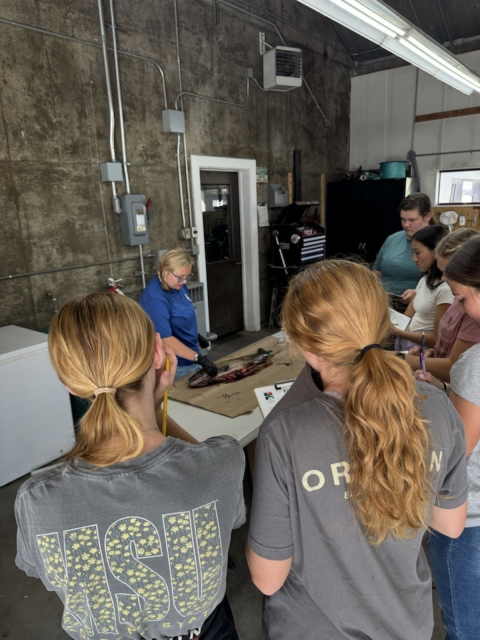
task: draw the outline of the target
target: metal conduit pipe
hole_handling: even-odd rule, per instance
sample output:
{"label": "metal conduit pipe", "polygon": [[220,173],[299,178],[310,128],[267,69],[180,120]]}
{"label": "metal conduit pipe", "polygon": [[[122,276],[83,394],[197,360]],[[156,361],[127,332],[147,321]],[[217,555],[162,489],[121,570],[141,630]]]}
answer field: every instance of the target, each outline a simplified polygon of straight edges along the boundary
{"label": "metal conduit pipe", "polygon": [[[37,27],[35,27],[7,19],[0,18],[0,23],[9,25],[57,38],[66,40],[81,44],[95,48],[102,49],[102,45],[92,42],[61,34]],[[158,62],[153,59],[140,55],[131,53],[126,51],[118,50],[118,54],[129,57],[139,59],[152,64],[155,66],[161,75],[162,79],[163,95],[166,110],[168,107],[165,74]],[[113,51],[113,48],[106,46],[107,50]]]}
{"label": "metal conduit pipe", "polygon": [[[168,108],[165,74],[161,66],[154,60],[145,56],[123,51],[106,46],[106,35],[104,25],[102,0],[98,0],[102,41],[101,45],[73,37],[14,21],[0,18],[1,23],[46,35],[70,41],[92,47],[102,49],[103,53],[105,70],[107,81],[107,92],[109,104],[110,120],[110,143],[111,157],[112,161],[116,161],[114,142],[114,113],[108,62],[108,58],[107,51],[113,51],[118,57],[118,54],[148,62],[154,65],[161,75],[162,80],[163,96],[165,108]],[[111,182],[112,190],[113,208],[115,213],[119,214],[119,205],[115,182]],[[143,254],[140,248],[140,257],[143,287],[145,287],[144,262]],[[111,264],[111,262],[101,263],[102,264]],[[127,174],[126,185],[128,180]]]}
{"label": "metal conduit pipe", "polygon": [[[178,110],[178,100],[184,96],[189,96],[198,98],[213,102],[217,102],[237,107],[244,107],[248,102],[250,95],[250,88],[249,79],[247,76],[246,81],[246,91],[247,95],[245,101],[242,103],[236,103],[223,100],[189,92],[182,92],[175,97],[175,109]],[[188,156],[187,152],[186,135],[183,133],[184,158],[185,162],[186,181],[187,187],[187,200],[189,208],[189,214],[190,224],[192,224],[192,220],[191,199],[189,181],[188,163],[187,160]],[[177,154],[179,154],[179,143],[177,146]],[[180,142],[180,134],[178,137],[178,142]],[[183,197],[183,192],[181,189],[181,197]],[[193,246],[193,238],[191,238],[191,243]],[[179,181],[181,178],[179,172]],[[179,171],[180,173],[180,166]]]}
{"label": "metal conduit pipe", "polygon": [[[19,274],[15,274],[4,276],[0,276],[0,281],[17,279],[18,278],[29,277],[54,273],[73,270],[83,269],[98,266],[108,265],[130,261],[137,261],[138,257],[130,257],[85,264],[84,264],[45,270],[30,272],[26,272]],[[153,252],[141,257],[150,258],[154,258],[155,254]]]}
{"label": "metal conduit pipe", "polygon": [[121,140],[123,164],[125,181],[125,186],[127,194],[131,194],[127,160],[123,110],[123,103],[119,68],[118,55],[116,32],[116,28],[114,11],[113,0],[110,0],[109,5],[110,5],[111,23],[114,57],[115,70],[117,90],[117,95]]}
{"label": "metal conduit pipe", "polygon": [[[101,46],[102,50],[104,63],[108,102],[110,127],[109,128],[109,138],[111,159],[114,163],[116,161],[114,133],[115,133],[115,118],[110,75],[109,70],[105,28],[104,22],[102,0],[98,0],[99,17],[100,25],[100,29],[102,44]],[[115,182],[111,181],[112,193],[112,202],[114,212],[118,214],[120,209]]]}
{"label": "metal conduit pipe", "polygon": [[175,109],[178,110],[178,100],[183,96],[189,96],[199,98],[204,100],[226,104],[231,106],[240,107],[244,107],[248,103],[250,95],[249,84],[250,78],[246,77],[246,98],[244,102],[240,103],[233,102],[211,97],[198,94],[192,92],[184,91],[178,94],[175,99]]}
{"label": "metal conduit pipe", "polygon": [[177,134],[177,150],[176,154],[177,160],[177,169],[179,184],[179,191],[181,210],[182,224],[182,228],[185,229],[186,227],[185,212],[184,205],[183,182],[181,172],[180,149],[181,138],[181,134]]}
{"label": "metal conduit pipe", "polygon": [[[125,180],[125,186],[127,194],[131,193],[127,158],[125,132],[124,124],[123,105],[120,74],[116,31],[116,25],[113,0],[110,0],[109,5],[110,5],[111,25],[116,79],[120,129],[122,152],[123,167]],[[145,290],[146,284],[143,256],[142,247],[140,244],[139,252],[141,268],[142,286]]]}
{"label": "metal conduit pipe", "polygon": [[[186,229],[185,206],[184,200],[183,181],[181,169],[180,140],[180,133],[177,138],[177,166],[179,182],[179,189],[182,223],[183,228]],[[180,54],[179,35],[178,12],[177,0],[174,0],[174,19],[175,25],[176,47],[177,67],[178,79],[180,94],[182,91],[182,80]],[[192,219],[190,202],[188,202],[189,218],[189,226],[192,227]],[[187,173],[187,157],[184,143],[184,154],[185,169]],[[194,245],[193,238],[190,238],[190,243],[192,247]],[[189,196],[189,189],[186,195]],[[182,111],[183,109],[183,101],[182,103]],[[184,140],[185,138],[185,134],[183,134]]]}
{"label": "metal conduit pipe", "polygon": [[[264,18],[255,15],[248,11],[230,3],[225,0],[217,0],[218,3],[229,7],[255,18],[260,21],[270,25],[276,32],[283,46],[287,46],[286,42],[278,28],[274,23]],[[327,128],[331,126],[330,122],[325,115],[313,93],[305,77],[303,77],[303,82],[313,101],[315,105],[319,111],[322,117],[324,122],[324,126]]]}
{"label": "metal conduit pipe", "polygon": [[[186,137],[185,132],[182,136],[183,140],[183,148],[185,167],[186,182],[187,194],[187,201],[190,224],[193,228],[193,221],[191,197],[190,186],[190,179],[188,165],[188,159]],[[195,245],[194,241],[193,234],[191,234],[190,241],[191,248]]]}
{"label": "metal conduit pipe", "polygon": [[415,156],[418,157],[439,156],[442,155],[461,154],[474,153],[480,153],[480,149],[469,149],[469,150],[447,151],[439,152],[425,153],[421,154],[415,153]]}

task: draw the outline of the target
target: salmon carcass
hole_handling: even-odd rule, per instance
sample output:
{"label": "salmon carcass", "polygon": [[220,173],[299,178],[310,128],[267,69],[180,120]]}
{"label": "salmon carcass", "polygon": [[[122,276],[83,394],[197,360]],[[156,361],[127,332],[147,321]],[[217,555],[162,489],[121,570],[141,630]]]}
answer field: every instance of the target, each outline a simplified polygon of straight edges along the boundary
{"label": "salmon carcass", "polygon": [[255,373],[269,364],[268,359],[272,356],[273,352],[259,348],[257,353],[243,356],[222,362],[217,365],[218,369],[218,374],[214,377],[209,376],[207,372],[202,369],[195,372],[189,379],[189,387],[202,387],[220,383],[226,383],[240,380]]}

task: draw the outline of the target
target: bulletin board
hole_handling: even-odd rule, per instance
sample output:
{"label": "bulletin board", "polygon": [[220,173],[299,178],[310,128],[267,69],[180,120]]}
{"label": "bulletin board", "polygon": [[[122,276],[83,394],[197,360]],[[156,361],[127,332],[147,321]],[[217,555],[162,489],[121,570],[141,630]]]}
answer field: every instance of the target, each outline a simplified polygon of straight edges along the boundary
{"label": "bulletin board", "polygon": [[[465,205],[446,205],[444,206],[436,206],[432,208],[433,217],[438,224],[439,220],[439,215],[445,211],[454,211],[458,214],[459,218],[453,228],[455,230],[461,228],[472,228],[480,231],[480,205],[471,206]],[[465,225],[460,225],[462,215],[465,219]]]}

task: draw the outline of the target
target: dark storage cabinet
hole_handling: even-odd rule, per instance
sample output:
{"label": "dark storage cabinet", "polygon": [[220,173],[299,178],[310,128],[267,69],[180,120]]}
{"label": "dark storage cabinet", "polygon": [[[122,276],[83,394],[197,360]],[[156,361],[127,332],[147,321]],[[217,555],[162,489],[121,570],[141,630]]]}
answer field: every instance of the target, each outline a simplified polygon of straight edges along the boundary
{"label": "dark storage cabinet", "polygon": [[326,257],[358,256],[369,262],[373,262],[385,239],[390,235],[402,229],[398,209],[400,202],[410,191],[410,178],[398,179],[370,180],[363,181],[349,180],[329,183],[327,189],[326,233]]}

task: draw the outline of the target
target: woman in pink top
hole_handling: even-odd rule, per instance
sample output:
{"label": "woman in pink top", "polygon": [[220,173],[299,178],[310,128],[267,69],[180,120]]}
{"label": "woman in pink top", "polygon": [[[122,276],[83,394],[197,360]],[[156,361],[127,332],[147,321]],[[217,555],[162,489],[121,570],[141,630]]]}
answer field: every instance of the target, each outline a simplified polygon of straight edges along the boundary
{"label": "woman in pink top", "polygon": [[[435,347],[428,349],[425,353],[426,370],[441,380],[449,381],[451,368],[461,354],[475,344],[480,343],[480,328],[460,307],[457,298],[443,316],[439,324]],[[479,233],[473,229],[459,229],[442,240],[437,246],[436,251],[438,268],[444,273],[449,261],[457,249],[464,245],[467,240]],[[419,359],[420,347],[411,348],[410,353],[404,357],[414,371],[419,369]]]}

